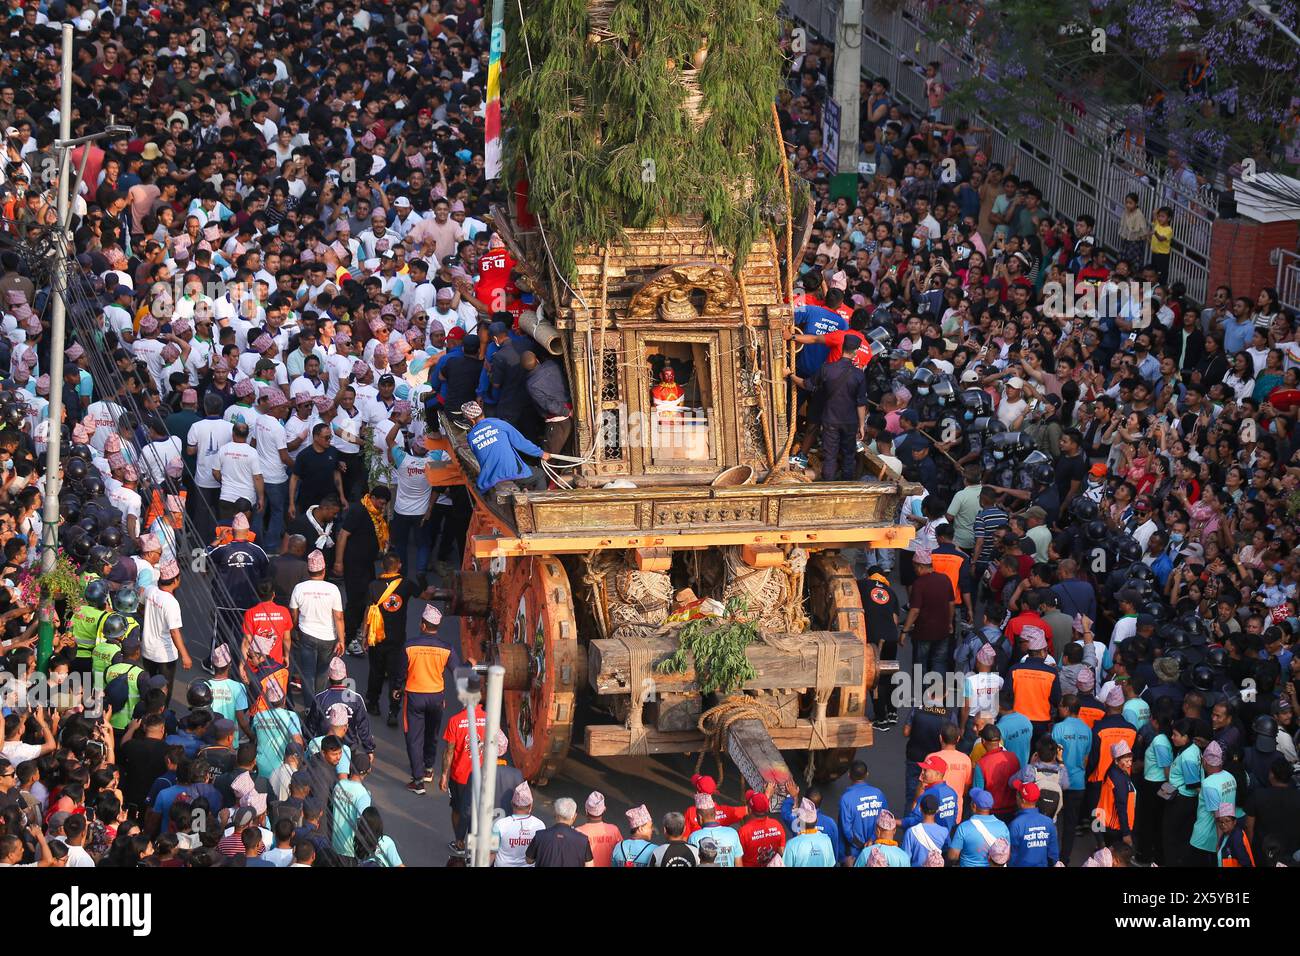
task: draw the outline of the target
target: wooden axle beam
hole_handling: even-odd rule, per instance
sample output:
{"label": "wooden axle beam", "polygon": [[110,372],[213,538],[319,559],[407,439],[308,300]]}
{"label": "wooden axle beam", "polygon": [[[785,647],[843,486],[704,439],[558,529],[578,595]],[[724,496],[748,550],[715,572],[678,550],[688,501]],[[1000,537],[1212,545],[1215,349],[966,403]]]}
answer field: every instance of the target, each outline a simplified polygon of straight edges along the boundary
{"label": "wooden axle beam", "polygon": [[[828,717],[825,721],[824,739],[828,748],[856,748],[872,745],[873,733],[869,720],[860,717]],[[630,756],[631,731],[619,725],[587,726],[585,733],[585,746],[591,757]],[[694,753],[707,748],[705,736],[695,731],[658,731],[647,727],[645,741],[651,754]],[[760,728],[777,750],[815,749],[815,736],[811,720],[801,719],[791,728]],[[728,734],[734,733],[735,727],[747,722],[739,721]]]}
{"label": "wooden axle beam", "polygon": [[762,721],[755,719],[736,720],[728,729],[726,742],[728,754],[739,769],[749,788],[762,791],[770,784],[775,785],[777,793],[775,799],[781,799],[791,792],[792,775],[780,752]]}
{"label": "wooden axle beam", "polygon": [[471,538],[474,558],[518,557],[537,554],[585,554],[595,550],[657,549],[700,550],[729,545],[798,545],[811,549],[852,545],[873,548],[901,548],[914,537],[914,529],[897,526],[878,527],[828,528],[821,530],[709,531],[650,534],[577,535],[477,536]]}
{"label": "wooden axle beam", "polygon": [[[809,640],[803,653],[791,653],[762,642],[755,642],[746,648],[746,656],[756,672],[756,677],[744,683],[743,690],[776,690],[811,687],[817,684],[817,646]],[[630,650],[621,639],[594,639],[588,643],[588,671],[593,688],[600,695],[633,693]],[[834,686],[857,687],[863,684],[867,653],[860,638],[851,632],[822,632],[819,636],[835,643]],[[688,670],[679,674],[652,673],[656,691],[667,693],[697,693],[694,671]],[[638,639],[653,653],[653,666],[670,657],[679,647],[679,637],[674,631],[662,635]]]}

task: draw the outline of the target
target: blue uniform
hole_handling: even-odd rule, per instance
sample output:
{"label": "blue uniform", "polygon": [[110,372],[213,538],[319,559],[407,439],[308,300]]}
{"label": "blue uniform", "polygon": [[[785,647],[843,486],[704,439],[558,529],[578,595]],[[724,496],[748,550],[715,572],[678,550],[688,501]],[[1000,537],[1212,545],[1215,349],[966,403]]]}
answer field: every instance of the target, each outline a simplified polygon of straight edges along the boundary
{"label": "blue uniform", "polygon": [[[949,846],[960,851],[958,866],[963,867],[989,867],[988,854],[992,844],[998,839],[1010,839],[1007,825],[990,814],[980,814],[964,821],[953,831]],[[988,836],[981,832],[979,826],[987,831]]]}
{"label": "blue uniform", "polygon": [[1058,838],[1056,828],[1051,819],[1034,808],[1020,810],[1008,826],[1011,851],[1009,867],[1049,867],[1054,865],[1059,858]]}
{"label": "blue uniform", "polygon": [[[806,305],[795,310],[795,324],[801,327],[806,334],[819,336],[848,329],[848,322],[844,317],[833,311],[820,306]],[[829,346],[814,344],[802,346],[797,357],[797,372],[802,379],[810,379],[827,360],[829,356]]]}
{"label": "blue uniform", "polygon": [[875,839],[876,819],[880,811],[889,808],[883,791],[864,781],[849,786],[841,797],[839,808],[839,818],[841,830],[841,854],[845,857],[856,856],[862,848]]}
{"label": "blue uniform", "polygon": [[370,728],[364,698],[358,693],[343,686],[331,686],[316,695],[309,710],[306,729],[313,737],[320,737],[328,733],[330,729],[326,715],[332,704],[341,703],[348,707],[350,714],[348,728],[344,740],[349,746],[363,750],[370,755],[375,752],[375,744]]}
{"label": "blue uniform", "polygon": [[783,852],[783,862],[786,867],[815,868],[836,867],[837,860],[834,845],[829,837],[823,832],[815,831],[810,833],[801,833],[788,841]]}
{"label": "blue uniform", "polygon": [[[823,812],[819,808],[816,829],[829,837],[833,846],[837,848],[841,847],[841,838],[839,826],[834,819]],[[779,816],[793,832],[800,832],[793,815],[793,799],[787,796],[783,801],[780,808]]]}
{"label": "blue uniform", "polygon": [[472,427],[467,434],[467,440],[480,466],[476,485],[480,491],[487,491],[500,482],[510,480],[518,481],[531,479],[532,471],[519,456],[519,451],[540,459],[543,450],[527,439],[507,422],[493,418],[484,418]]}
{"label": "blue uniform", "polygon": [[910,828],[904,836],[901,847],[908,855],[913,867],[924,867],[931,848],[927,844],[927,839],[922,839],[922,832],[936,851],[943,853],[948,837],[948,831],[940,824],[923,822]]}
{"label": "blue uniform", "polygon": [[1052,730],[1052,738],[1063,748],[1063,762],[1068,772],[1067,790],[1084,790],[1087,776],[1086,767],[1092,743],[1092,732],[1086,723],[1076,716],[1070,716],[1056,724]]}
{"label": "blue uniform", "polygon": [[933,793],[939,798],[939,807],[936,816],[936,823],[943,827],[950,833],[957,824],[957,818],[959,802],[956,792],[941,780],[922,791],[916,807],[902,821],[903,827],[910,827],[919,824],[922,819],[920,803],[926,795]]}
{"label": "blue uniform", "polygon": [[995,723],[1002,735],[1004,748],[1014,754],[1018,759],[1021,767],[1028,766],[1033,739],[1033,726],[1029,718],[1017,711],[1000,716]]}

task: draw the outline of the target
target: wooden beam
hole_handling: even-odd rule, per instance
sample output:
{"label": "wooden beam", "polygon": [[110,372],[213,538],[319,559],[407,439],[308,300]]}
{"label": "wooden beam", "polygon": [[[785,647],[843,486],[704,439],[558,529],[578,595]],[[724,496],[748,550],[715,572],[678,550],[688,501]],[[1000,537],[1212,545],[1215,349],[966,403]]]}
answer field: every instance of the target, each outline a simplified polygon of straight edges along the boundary
{"label": "wooden beam", "polygon": [[[862,717],[828,717],[825,722],[825,741],[830,748],[869,747],[874,740],[870,721]],[[585,748],[592,757],[604,757],[630,755],[631,732],[620,725],[598,725],[585,728]],[[646,728],[646,742],[651,754],[694,753],[705,749],[705,737],[694,731],[666,732]],[[811,720],[802,720],[793,728],[774,728],[764,731],[778,750],[812,749],[814,736]]]}
{"label": "wooden beam", "polygon": [[785,563],[785,553],[780,547],[770,544],[751,544],[742,545],[741,555],[743,561],[747,566],[758,569],[778,567]]}
{"label": "wooden beam", "polygon": [[[744,690],[776,690],[812,687],[816,685],[817,659],[815,644],[810,642],[804,653],[791,653],[757,641],[746,649],[746,655],[758,676],[742,685]],[[600,695],[633,693],[630,652],[623,642],[617,639],[595,639],[588,642],[588,672],[591,685]],[[866,653],[861,639],[854,633],[846,632],[817,632],[833,640],[836,646],[835,686],[859,687],[863,684]],[[653,674],[656,690],[674,693],[697,692],[694,672],[689,670],[680,674]],[[667,659],[677,650],[679,642],[676,633],[670,633],[641,639],[653,654],[652,667]]]}
{"label": "wooden beam", "polygon": [[637,569],[641,571],[664,572],[670,570],[672,562],[671,551],[666,548],[651,547],[653,548],[639,548],[634,551],[634,560]]}
{"label": "wooden beam", "polygon": [[597,550],[622,550],[649,547],[661,547],[673,550],[697,550],[729,545],[763,544],[835,547],[853,544],[869,548],[901,548],[913,539],[916,529],[902,526],[871,526],[817,530],[749,531],[725,532],[702,528],[698,531],[665,533],[564,536],[558,535],[530,535],[523,537],[501,537],[475,536],[471,542],[475,558],[512,557],[534,554],[582,554]]}
{"label": "wooden beam", "polygon": [[762,791],[769,784],[774,784],[778,791],[773,799],[780,799],[791,792],[792,775],[762,721],[755,719],[736,720],[727,730],[727,751],[745,779],[749,788]]}

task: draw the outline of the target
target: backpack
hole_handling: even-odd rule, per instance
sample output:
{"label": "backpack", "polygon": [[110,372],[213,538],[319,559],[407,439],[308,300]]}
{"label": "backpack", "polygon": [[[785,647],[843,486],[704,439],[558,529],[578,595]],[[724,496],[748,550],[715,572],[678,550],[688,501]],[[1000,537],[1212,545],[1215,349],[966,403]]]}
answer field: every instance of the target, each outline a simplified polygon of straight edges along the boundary
{"label": "backpack", "polygon": [[1004,652],[1004,641],[1000,632],[995,628],[981,628],[972,630],[965,630],[956,648],[954,658],[956,666],[964,672],[973,672],[976,668],[976,655],[984,644],[992,644],[997,655],[994,667],[994,672],[1000,672],[1009,655]]}
{"label": "backpack", "polygon": [[1035,782],[1040,791],[1040,796],[1037,802],[1036,809],[1055,823],[1063,802],[1063,796],[1059,771],[1049,771],[1035,766]]}

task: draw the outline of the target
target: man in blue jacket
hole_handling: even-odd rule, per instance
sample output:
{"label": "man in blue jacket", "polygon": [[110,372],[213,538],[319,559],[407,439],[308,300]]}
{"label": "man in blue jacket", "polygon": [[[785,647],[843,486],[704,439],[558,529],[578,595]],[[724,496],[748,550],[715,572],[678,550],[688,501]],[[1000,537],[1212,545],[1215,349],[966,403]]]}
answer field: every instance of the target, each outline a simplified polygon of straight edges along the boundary
{"label": "man in blue jacket", "polygon": [[[1018,811],[1008,826],[1011,851],[1009,867],[1053,867],[1059,858],[1058,838],[1055,825],[1050,818],[1038,811],[1037,803],[1041,794],[1036,783],[1019,778],[1012,781],[1012,786],[1017,792],[1017,803]],[[1030,774],[1034,772],[1031,767],[1027,769]]]}
{"label": "man in blue jacket", "polygon": [[523,436],[514,426],[500,419],[484,417],[482,406],[475,402],[467,402],[460,409],[471,425],[466,439],[480,466],[476,486],[482,492],[488,492],[497,484],[504,481],[515,481],[529,486],[535,490],[545,490],[547,482],[546,474],[538,467],[529,465],[520,458],[519,452],[544,460],[550,458],[549,454]]}
{"label": "man in blue jacket", "polygon": [[840,799],[838,815],[841,833],[841,854],[844,860],[851,861],[875,840],[876,821],[880,812],[888,807],[884,792],[867,782],[868,768],[866,763],[859,760],[852,763],[849,770],[850,784]]}

